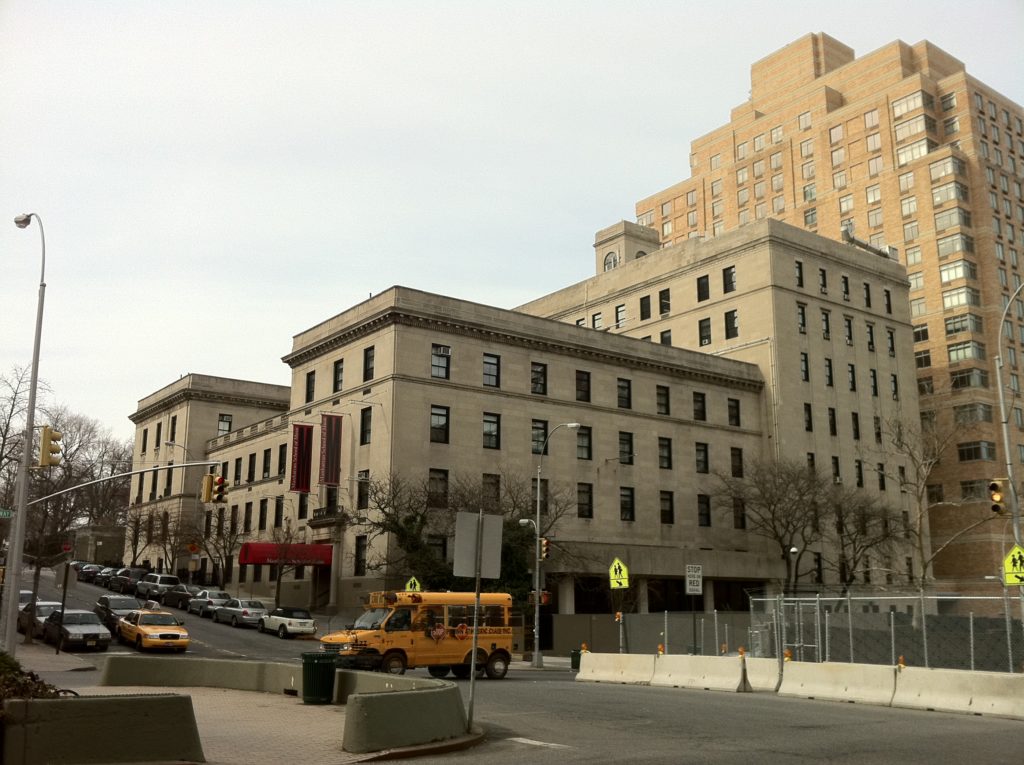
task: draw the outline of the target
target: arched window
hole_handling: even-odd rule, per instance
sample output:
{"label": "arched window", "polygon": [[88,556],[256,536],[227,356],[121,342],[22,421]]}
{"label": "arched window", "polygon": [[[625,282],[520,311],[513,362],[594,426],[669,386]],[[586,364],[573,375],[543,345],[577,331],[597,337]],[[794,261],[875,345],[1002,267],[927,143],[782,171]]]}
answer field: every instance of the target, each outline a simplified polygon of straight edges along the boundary
{"label": "arched window", "polygon": [[608,271],[614,269],[618,264],[619,259],[617,253],[613,252],[609,252],[606,256],[604,260],[604,271]]}
{"label": "arched window", "polygon": [[638,251],[634,257],[638,259],[646,256],[648,254],[644,251]]}

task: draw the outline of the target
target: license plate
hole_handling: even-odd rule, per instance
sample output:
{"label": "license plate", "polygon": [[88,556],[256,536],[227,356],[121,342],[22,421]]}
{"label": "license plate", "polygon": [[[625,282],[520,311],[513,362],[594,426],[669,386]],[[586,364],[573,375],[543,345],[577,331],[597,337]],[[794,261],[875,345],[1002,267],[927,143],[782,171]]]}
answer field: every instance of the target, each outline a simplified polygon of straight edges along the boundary
{"label": "license plate", "polygon": [[96,641],[94,640],[89,640],[91,641],[87,641],[86,644],[88,646],[94,646],[96,645]]}
{"label": "license plate", "polygon": [[168,646],[168,647],[177,645],[176,644],[176,643],[172,641],[165,641],[164,644],[164,646]]}

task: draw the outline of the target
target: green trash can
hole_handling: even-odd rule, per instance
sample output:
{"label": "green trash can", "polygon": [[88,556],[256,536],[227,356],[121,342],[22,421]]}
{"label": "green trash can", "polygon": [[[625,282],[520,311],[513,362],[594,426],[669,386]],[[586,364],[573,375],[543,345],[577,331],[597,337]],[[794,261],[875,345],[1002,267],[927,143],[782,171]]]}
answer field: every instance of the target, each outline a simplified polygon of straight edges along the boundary
{"label": "green trash can", "polygon": [[571,670],[576,671],[580,670],[581,653],[581,649],[572,649],[570,652],[570,664]]}
{"label": "green trash can", "polygon": [[323,652],[307,652],[301,654],[303,669],[302,699],[304,704],[330,704],[333,699],[334,684],[336,664],[336,657],[333,653]]}

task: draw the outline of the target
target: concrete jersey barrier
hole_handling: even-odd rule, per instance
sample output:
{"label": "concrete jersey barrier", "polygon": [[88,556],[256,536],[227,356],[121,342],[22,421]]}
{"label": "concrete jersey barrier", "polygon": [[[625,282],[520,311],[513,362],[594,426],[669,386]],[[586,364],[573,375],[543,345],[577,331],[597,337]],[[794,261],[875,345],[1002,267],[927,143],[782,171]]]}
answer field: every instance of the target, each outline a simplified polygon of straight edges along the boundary
{"label": "concrete jersey barrier", "polygon": [[745,675],[748,689],[754,692],[775,692],[779,685],[780,676],[778,659],[772,658],[759,658],[744,656]]}
{"label": "concrete jersey barrier", "polygon": [[683,655],[659,655],[655,660],[650,685],[736,692],[744,692],[743,658],[739,656],[730,657]]}
{"label": "concrete jersey barrier", "polygon": [[895,692],[896,670],[892,666],[863,664],[786,662],[784,666],[782,683],[777,694],[781,696],[876,704],[890,707]]}
{"label": "concrete jersey barrier", "polygon": [[906,667],[897,671],[895,693],[892,702],[893,706],[918,709],[988,715],[1024,719],[1024,675],[1014,674],[943,669],[930,669],[914,667]]}
{"label": "concrete jersey barrier", "polygon": [[[185,695],[145,695],[44,699],[9,699],[4,701],[2,762],[6,765],[48,765],[52,763],[80,763],[205,762],[191,698]],[[130,725],[132,742],[145,741],[145,746],[125,746],[125,726]]]}
{"label": "concrete jersey barrier", "polygon": [[581,656],[580,669],[576,676],[576,681],[632,684],[650,684],[654,671],[655,656],[651,655],[617,654],[585,652]]}

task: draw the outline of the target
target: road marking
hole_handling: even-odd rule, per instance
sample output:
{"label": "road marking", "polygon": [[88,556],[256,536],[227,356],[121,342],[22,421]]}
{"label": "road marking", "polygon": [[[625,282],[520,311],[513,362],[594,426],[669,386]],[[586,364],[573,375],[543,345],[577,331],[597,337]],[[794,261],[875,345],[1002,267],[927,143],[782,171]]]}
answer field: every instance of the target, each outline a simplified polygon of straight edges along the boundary
{"label": "road marking", "polygon": [[565,745],[547,742],[543,742],[521,737],[514,737],[507,739],[507,740],[530,745],[554,749],[565,749],[572,748],[568,745]]}

